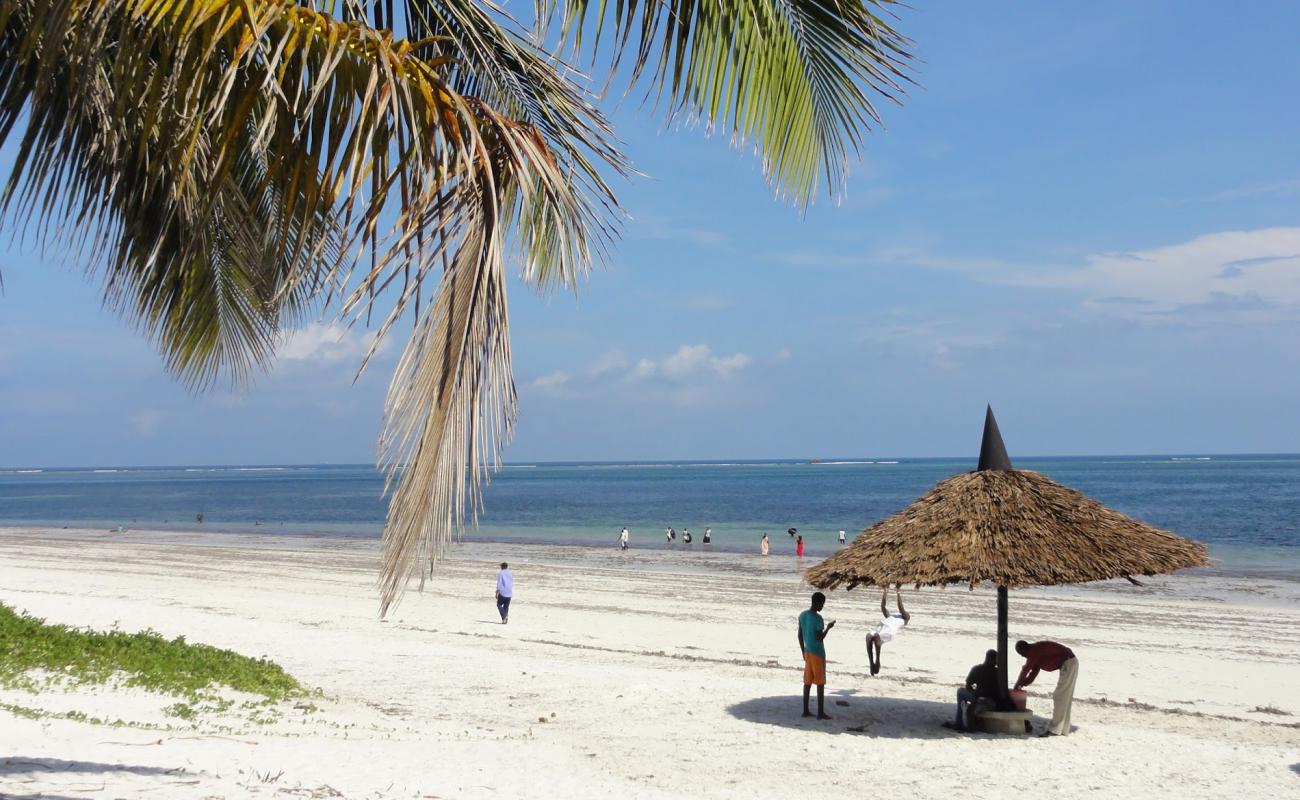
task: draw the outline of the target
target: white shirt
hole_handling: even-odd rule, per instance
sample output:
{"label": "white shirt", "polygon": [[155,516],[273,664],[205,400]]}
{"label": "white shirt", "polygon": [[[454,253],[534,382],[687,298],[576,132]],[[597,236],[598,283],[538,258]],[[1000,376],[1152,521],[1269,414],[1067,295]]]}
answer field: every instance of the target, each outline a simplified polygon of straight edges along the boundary
{"label": "white shirt", "polygon": [[623,528],[621,532],[621,536],[620,537],[622,542],[626,543],[629,539],[629,532],[627,528]]}
{"label": "white shirt", "polygon": [[513,591],[513,575],[508,569],[504,569],[499,572],[498,576],[496,592],[503,597],[512,597]]}
{"label": "white shirt", "polygon": [[845,541],[846,533],[844,530],[840,530],[839,533],[839,539],[840,543]]}

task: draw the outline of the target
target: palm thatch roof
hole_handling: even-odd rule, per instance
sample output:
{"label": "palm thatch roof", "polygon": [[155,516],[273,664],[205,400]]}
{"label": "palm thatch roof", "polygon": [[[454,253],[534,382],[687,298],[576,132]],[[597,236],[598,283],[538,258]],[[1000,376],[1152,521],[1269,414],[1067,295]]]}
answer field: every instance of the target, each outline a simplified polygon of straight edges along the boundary
{"label": "palm thatch roof", "polygon": [[972,471],[946,479],[902,511],[865,530],[850,546],[807,571],[806,580],[824,590],[844,584],[882,586],[909,584],[921,586],[963,583],[973,586],[985,581],[1008,587],[1066,584],[1129,576],[1158,574],[1208,564],[1205,546],[1136,521],[1032,470],[995,470]]}

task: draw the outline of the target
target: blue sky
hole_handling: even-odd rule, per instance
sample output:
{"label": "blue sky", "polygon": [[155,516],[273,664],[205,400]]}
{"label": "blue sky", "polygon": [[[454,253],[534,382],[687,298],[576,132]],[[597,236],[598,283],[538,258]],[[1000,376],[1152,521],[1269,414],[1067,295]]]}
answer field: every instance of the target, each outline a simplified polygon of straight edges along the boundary
{"label": "blue sky", "polygon": [[[1290,3],[1097,2],[1088,4],[917,2],[898,24],[917,41],[921,84],[901,107],[885,107],[886,129],[871,135],[840,205],[821,199],[803,215],[773,200],[754,158],[698,131],[664,129],[659,118],[627,108],[614,111],[629,152],[648,177],[621,187],[631,218],[614,255],[572,295],[539,296],[517,283],[511,298],[514,361],[522,411],[508,460],[975,455],[986,401],[996,409],[1011,454],[1300,452],[1300,227],[1300,5]],[[246,392],[193,395],[167,377],[152,347],[101,307],[97,290],[74,268],[6,242],[0,252],[0,465],[364,462],[371,460],[395,345],[354,385],[365,332],[341,333],[323,320],[294,335],[275,370]]]}

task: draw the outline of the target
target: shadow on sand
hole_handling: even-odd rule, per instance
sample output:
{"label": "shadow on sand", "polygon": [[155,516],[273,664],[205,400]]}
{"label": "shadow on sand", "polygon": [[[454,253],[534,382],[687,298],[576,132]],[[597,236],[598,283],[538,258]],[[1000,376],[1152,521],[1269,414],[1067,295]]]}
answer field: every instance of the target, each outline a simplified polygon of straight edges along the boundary
{"label": "shadow on sand", "polygon": [[71,773],[76,774],[115,773],[128,773],[138,775],[175,775],[184,773],[183,768],[171,768],[117,764],[35,757],[7,756],[0,760],[0,777],[23,774]]}
{"label": "shadow on sand", "polygon": [[1294,774],[1300,775],[1300,762],[1290,765],[1290,769]]}
{"label": "shadow on sand", "polygon": [[[757,698],[732,705],[727,710],[735,718],[748,722],[834,734],[854,734],[872,737],[907,739],[942,739],[971,736],[981,738],[987,735],[961,733],[941,727],[945,721],[951,721],[955,712],[955,704],[887,697],[855,696],[851,691],[829,693],[826,698],[826,710],[834,719],[825,721],[801,717],[802,696],[792,695]],[[837,701],[848,701],[848,706],[837,705]],[[815,695],[811,702],[815,710]]]}

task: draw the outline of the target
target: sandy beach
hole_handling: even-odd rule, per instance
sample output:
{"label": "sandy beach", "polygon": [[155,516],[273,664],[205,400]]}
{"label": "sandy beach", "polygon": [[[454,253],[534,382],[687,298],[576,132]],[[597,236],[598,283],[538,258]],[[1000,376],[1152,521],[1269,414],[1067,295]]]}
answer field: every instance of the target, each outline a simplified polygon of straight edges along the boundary
{"label": "sandy beach", "polygon": [[[824,615],[840,622],[828,639],[830,723],[799,719],[801,673],[794,621],[810,595],[795,559],[642,549],[627,552],[548,546],[469,544],[459,547],[423,593],[411,592],[387,621],[376,618],[376,542],[357,539],[10,528],[0,531],[0,601],[55,623],[158,632],[273,659],[321,694],[305,709],[291,703],[256,718],[231,710],[188,721],[165,714],[173,699],[127,688],[0,692],[0,796],[25,797],[759,797],[872,795],[993,798],[1031,789],[1037,796],[1300,797],[1300,584],[1288,579],[1194,574],[1152,578],[1144,589],[1122,582],[1011,593],[1012,638],[1054,638],[1074,648],[1081,664],[1072,736],[1054,739],[955,734],[939,726],[951,716],[954,689],[994,638],[994,592],[921,589],[906,594],[913,621],[901,639],[885,647],[883,673],[870,677],[862,636],[878,613],[879,595],[865,590],[832,593]],[[492,599],[496,561],[510,560],[517,584],[510,625],[499,625]],[[1030,707],[1049,716],[1054,675],[1035,684]],[[68,710],[120,725],[57,718]]]}

